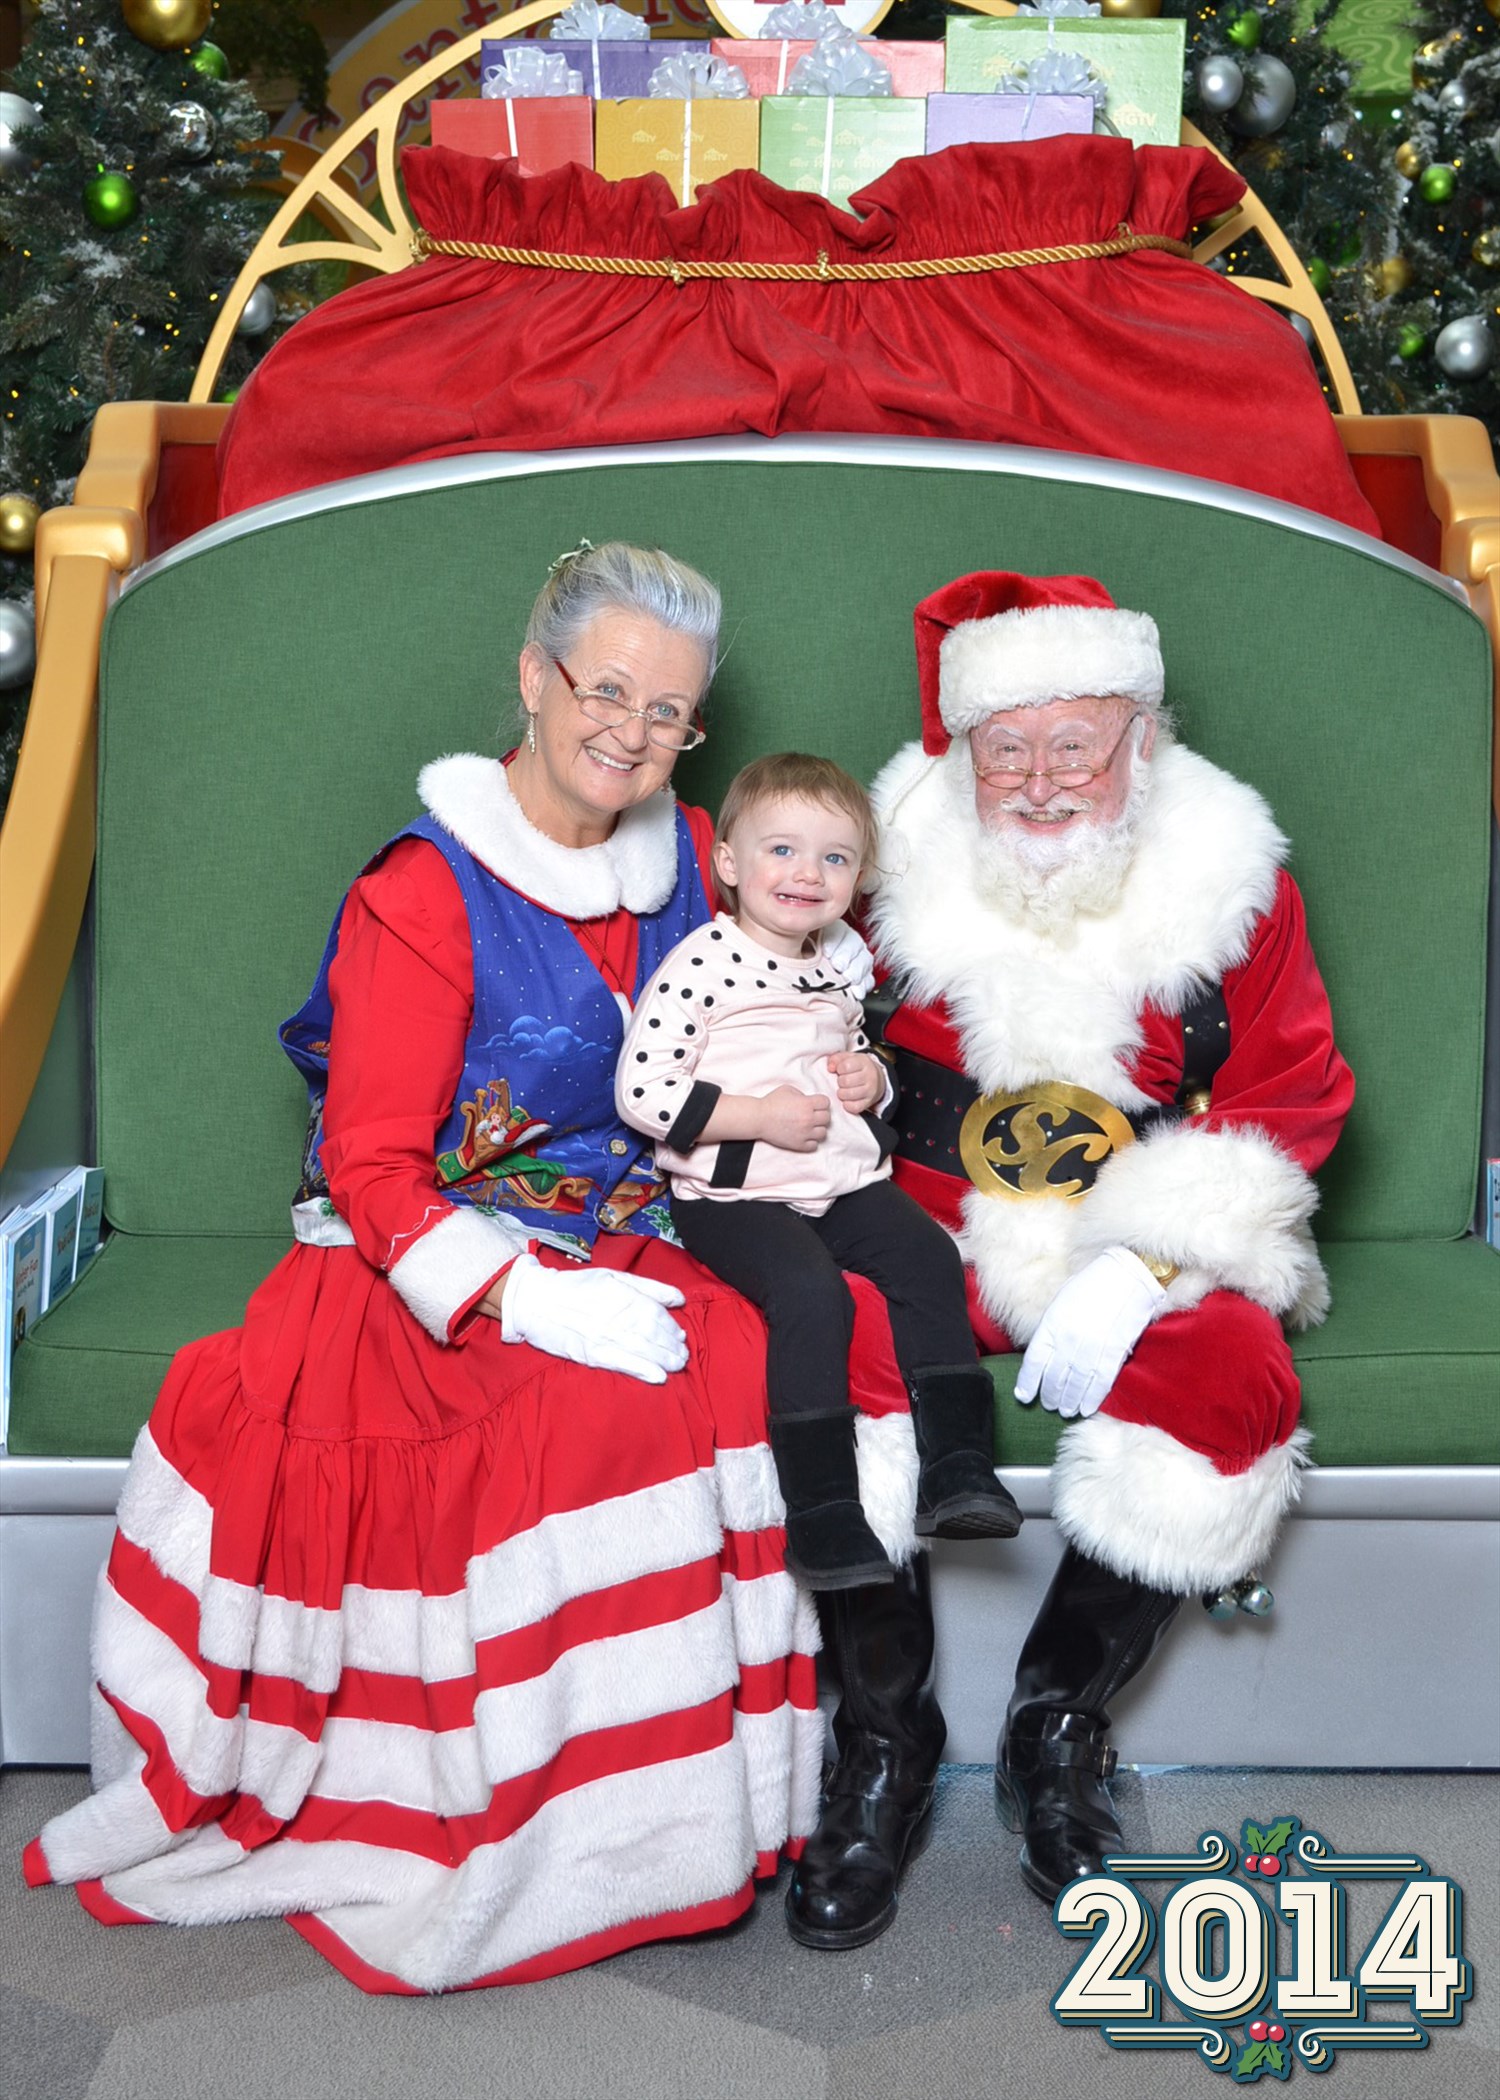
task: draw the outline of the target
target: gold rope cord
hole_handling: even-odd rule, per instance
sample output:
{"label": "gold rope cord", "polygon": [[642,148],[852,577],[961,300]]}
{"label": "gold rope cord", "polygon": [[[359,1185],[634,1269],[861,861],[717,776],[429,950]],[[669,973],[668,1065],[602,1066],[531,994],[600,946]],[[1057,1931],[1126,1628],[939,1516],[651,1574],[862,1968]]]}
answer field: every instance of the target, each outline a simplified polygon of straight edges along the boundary
{"label": "gold rope cord", "polygon": [[1190,260],[1191,244],[1160,235],[1136,234],[1123,222],[1109,240],[991,253],[881,262],[834,263],[820,250],[816,262],[695,261],[550,252],[485,243],[434,239],[418,226],[410,242],[416,262],[437,255],[484,259],[526,267],[596,274],[670,279],[677,286],[689,280],[712,279],[824,283],[921,279],[1118,256],[1142,250],[1157,250]]}

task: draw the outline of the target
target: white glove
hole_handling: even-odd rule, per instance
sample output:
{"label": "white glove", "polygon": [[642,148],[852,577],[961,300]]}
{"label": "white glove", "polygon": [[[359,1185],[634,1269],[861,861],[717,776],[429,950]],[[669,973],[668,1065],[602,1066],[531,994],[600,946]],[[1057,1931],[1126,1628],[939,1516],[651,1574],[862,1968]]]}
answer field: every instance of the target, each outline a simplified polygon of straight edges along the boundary
{"label": "white glove", "polygon": [[1131,1250],[1118,1245],[1106,1250],[1066,1282],[1051,1300],[1025,1353],[1016,1387],[1016,1399],[1026,1404],[1039,1397],[1043,1405],[1066,1417],[1092,1415],[1107,1397],[1124,1364],[1165,1295],[1164,1288]]}
{"label": "white glove", "polygon": [[821,955],[836,969],[848,978],[855,996],[863,1000],[874,985],[874,961],[870,950],[861,936],[843,920],[837,920],[824,929],[821,941]]}
{"label": "white glove", "polygon": [[620,1372],[653,1384],[664,1384],[668,1372],[683,1370],[689,1355],[685,1334],[666,1309],[686,1302],[680,1289],[626,1272],[587,1267],[572,1273],[543,1267],[532,1254],[522,1254],[507,1274],[501,1307],[501,1335],[507,1343],[527,1342],[546,1353],[592,1367]]}

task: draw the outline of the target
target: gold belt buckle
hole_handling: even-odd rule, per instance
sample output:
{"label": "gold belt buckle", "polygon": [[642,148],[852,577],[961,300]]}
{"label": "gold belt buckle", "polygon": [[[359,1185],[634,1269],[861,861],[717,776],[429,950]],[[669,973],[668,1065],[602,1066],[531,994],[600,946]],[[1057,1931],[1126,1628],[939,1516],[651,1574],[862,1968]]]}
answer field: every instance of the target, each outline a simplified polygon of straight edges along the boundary
{"label": "gold belt buckle", "polygon": [[983,1196],[1016,1199],[1047,1197],[1075,1200],[1091,1190],[1101,1164],[1134,1141],[1135,1133],[1125,1114],[1091,1090],[1059,1082],[1042,1082],[1017,1092],[996,1092],[979,1097],[964,1116],[959,1139],[960,1158],[971,1183]]}

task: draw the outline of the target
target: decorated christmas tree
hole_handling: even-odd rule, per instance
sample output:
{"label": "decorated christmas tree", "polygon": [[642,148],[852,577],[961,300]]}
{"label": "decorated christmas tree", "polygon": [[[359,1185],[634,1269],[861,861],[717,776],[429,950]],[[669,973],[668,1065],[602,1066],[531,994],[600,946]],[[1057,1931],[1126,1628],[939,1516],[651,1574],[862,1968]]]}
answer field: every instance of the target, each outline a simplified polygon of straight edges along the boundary
{"label": "decorated christmas tree", "polygon": [[[114,399],[185,399],[217,309],[267,217],[267,201],[251,191],[274,165],[248,148],[265,135],[265,117],[206,34],[212,26],[212,0],[43,0],[16,68],[0,87],[0,499],[0,802],[8,786],[28,694],[32,663],[32,545],[38,513],[69,498],[97,407]],[[232,387],[271,342],[279,319],[276,296],[265,286],[254,294],[224,376]]]}
{"label": "decorated christmas tree", "polygon": [[1500,442],[1500,129],[1500,0],[1434,0],[1416,13],[1414,26],[1421,41],[1413,62],[1414,92],[1405,106],[1403,127],[1381,139],[1399,190],[1375,267],[1336,286],[1332,307],[1368,412],[1463,413],[1481,418]]}

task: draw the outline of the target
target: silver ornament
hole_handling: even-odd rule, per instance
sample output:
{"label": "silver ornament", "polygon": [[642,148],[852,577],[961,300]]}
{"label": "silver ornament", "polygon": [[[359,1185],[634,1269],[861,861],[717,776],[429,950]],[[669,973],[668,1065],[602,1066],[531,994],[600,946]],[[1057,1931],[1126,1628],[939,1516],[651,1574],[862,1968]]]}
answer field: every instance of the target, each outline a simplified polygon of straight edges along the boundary
{"label": "silver ornament", "polygon": [[1461,78],[1456,78],[1444,85],[1437,98],[1438,108],[1451,118],[1460,119],[1468,114],[1471,104],[1471,98],[1468,86]]}
{"label": "silver ornament", "polygon": [[0,170],[17,171],[28,165],[32,154],[15,142],[14,134],[23,127],[37,123],[41,117],[41,108],[22,96],[8,92],[0,92]]}
{"label": "silver ornament", "polygon": [[1245,62],[1246,89],[1227,117],[1228,126],[1241,137],[1259,138],[1269,136],[1283,128],[1296,103],[1296,80],[1290,69],[1273,54],[1258,52]]}
{"label": "silver ornament", "polygon": [[1258,1579],[1244,1581],[1237,1586],[1236,1593],[1239,1610],[1251,1616],[1265,1617],[1273,1610],[1275,1599],[1270,1589]]}
{"label": "silver ornament", "polygon": [[1436,337],[1435,352],[1439,365],[1447,376],[1458,379],[1474,379],[1482,376],[1489,368],[1495,357],[1495,343],[1484,317],[1476,315],[1457,319],[1447,324]]}
{"label": "silver ornament", "polygon": [[1223,113],[1234,107],[1244,93],[1245,79],[1241,65],[1226,53],[1206,56],[1200,63],[1197,73],[1197,88],[1204,108],[1214,113]]}
{"label": "silver ornament", "polygon": [[266,334],[275,324],[277,317],[277,304],[275,295],[269,284],[263,281],[251,292],[237,326],[237,332],[244,337],[256,337]]}
{"label": "silver ornament", "polygon": [[214,121],[202,104],[190,100],[172,104],[166,112],[165,133],[167,144],[176,155],[189,160],[203,159],[212,150],[215,134]]}
{"label": "silver ornament", "polygon": [[1233,1589],[1225,1589],[1218,1592],[1207,1592],[1203,1598],[1204,1608],[1210,1617],[1218,1621],[1226,1621],[1234,1618],[1238,1610],[1238,1600]]}
{"label": "silver ornament", "polygon": [[1290,312],[1286,316],[1307,347],[1311,350],[1315,341],[1315,333],[1312,325],[1302,313]]}
{"label": "silver ornament", "polygon": [[23,685],[30,679],[35,665],[34,619],[30,610],[14,601],[0,601],[0,691]]}

